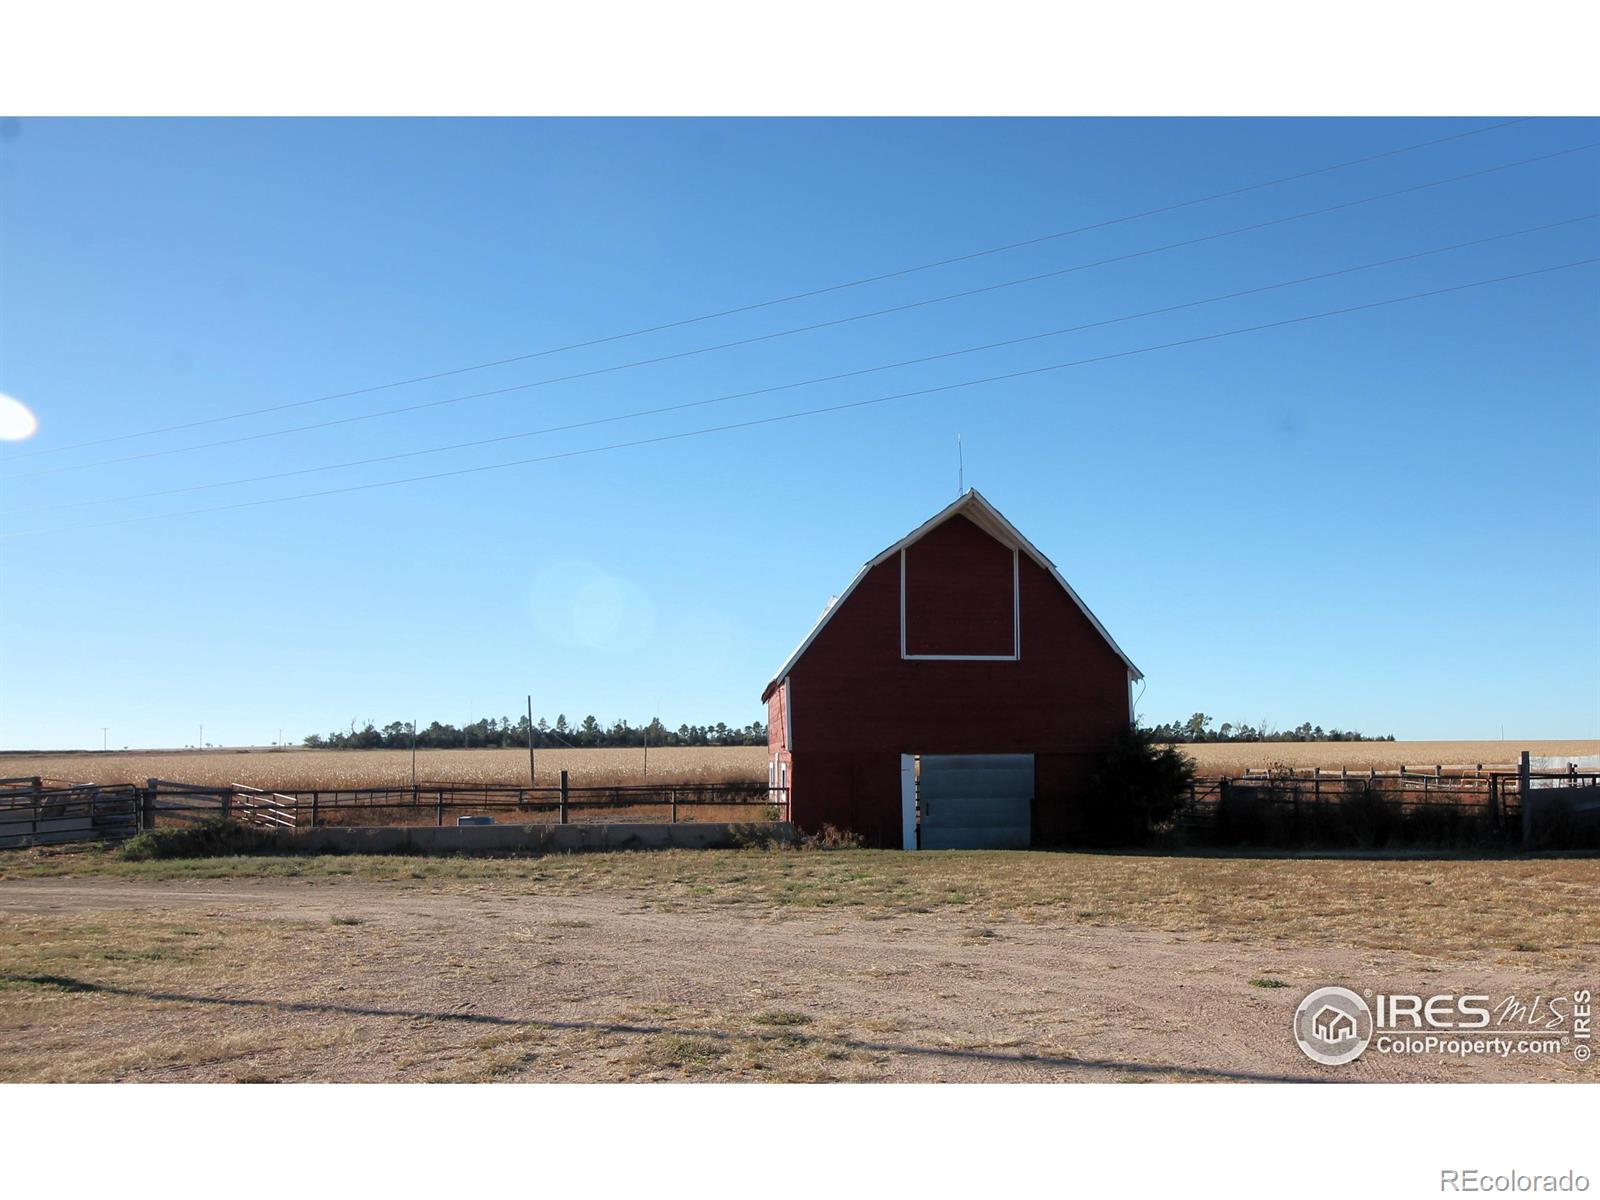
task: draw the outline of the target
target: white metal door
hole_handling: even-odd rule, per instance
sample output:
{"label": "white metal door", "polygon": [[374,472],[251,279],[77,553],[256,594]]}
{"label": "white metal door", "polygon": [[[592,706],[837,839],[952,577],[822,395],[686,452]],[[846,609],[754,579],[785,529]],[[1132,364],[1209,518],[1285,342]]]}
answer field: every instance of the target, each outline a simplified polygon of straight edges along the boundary
{"label": "white metal door", "polygon": [[1031,843],[1031,810],[1034,788],[1034,763],[1032,755],[923,755],[917,787],[921,809],[920,846],[924,849],[966,849],[1027,848]]}

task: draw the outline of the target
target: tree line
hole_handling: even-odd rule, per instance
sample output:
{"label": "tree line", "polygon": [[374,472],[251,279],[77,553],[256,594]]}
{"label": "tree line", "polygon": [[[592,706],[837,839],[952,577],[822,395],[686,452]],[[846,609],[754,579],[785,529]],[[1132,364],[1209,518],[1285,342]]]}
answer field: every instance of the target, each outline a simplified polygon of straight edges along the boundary
{"label": "tree line", "polygon": [[1213,728],[1211,715],[1197,712],[1185,721],[1158,725],[1150,729],[1155,742],[1163,744],[1178,743],[1241,742],[1304,742],[1395,741],[1394,735],[1366,735],[1354,730],[1329,729],[1307,722],[1287,731],[1279,731],[1264,720],[1254,726],[1246,722],[1226,722]]}
{"label": "tree line", "polygon": [[[766,745],[767,727],[759,721],[743,726],[682,724],[675,730],[667,729],[658,717],[639,727],[620,719],[605,727],[591,714],[573,725],[563,713],[552,724],[542,717],[533,724],[533,745],[537,748],[611,748],[653,746],[729,746]],[[415,728],[415,747],[430,749],[467,748],[515,748],[528,746],[530,722],[525,714],[516,718],[486,718],[461,726],[434,721],[429,726]],[[409,749],[413,744],[413,723],[396,721],[379,728],[370,719],[363,726],[352,720],[348,730],[306,736],[302,745],[314,749]]]}

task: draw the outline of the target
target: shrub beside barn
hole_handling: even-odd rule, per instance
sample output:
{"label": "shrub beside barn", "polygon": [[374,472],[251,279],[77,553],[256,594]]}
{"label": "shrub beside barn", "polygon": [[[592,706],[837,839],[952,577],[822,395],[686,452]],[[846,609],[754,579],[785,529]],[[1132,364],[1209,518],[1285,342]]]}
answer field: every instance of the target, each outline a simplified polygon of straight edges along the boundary
{"label": "shrub beside barn", "polygon": [[828,824],[854,831],[875,846],[933,848],[1021,846],[1068,841],[1082,826],[1088,786],[1099,753],[1130,721],[1132,683],[1142,675],[1053,564],[976,490],[972,490],[864,565],[767,685],[770,783],[790,789],[792,818],[807,832]]}

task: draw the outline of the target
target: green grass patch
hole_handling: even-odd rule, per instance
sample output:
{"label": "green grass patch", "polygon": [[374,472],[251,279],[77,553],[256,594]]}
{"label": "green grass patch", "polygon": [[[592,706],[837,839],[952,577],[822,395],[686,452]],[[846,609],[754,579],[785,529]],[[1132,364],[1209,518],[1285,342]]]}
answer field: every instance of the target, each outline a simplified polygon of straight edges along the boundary
{"label": "green grass patch", "polygon": [[207,818],[193,825],[150,830],[137,835],[124,844],[121,855],[124,860],[132,862],[271,854],[282,849],[282,843],[273,834],[246,826],[230,819]]}

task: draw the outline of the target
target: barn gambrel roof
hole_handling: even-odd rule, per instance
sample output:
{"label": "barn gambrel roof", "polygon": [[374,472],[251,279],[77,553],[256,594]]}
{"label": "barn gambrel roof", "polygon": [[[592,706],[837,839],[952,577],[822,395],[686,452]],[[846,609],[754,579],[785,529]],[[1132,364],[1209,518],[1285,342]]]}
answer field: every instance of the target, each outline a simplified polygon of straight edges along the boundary
{"label": "barn gambrel roof", "polygon": [[1025,554],[1052,576],[1110,647],[1126,665],[1132,679],[1142,679],[1143,675],[1122,650],[1097,618],[1049,559],[1041,552],[984,497],[975,489],[969,489],[954,502],[862,566],[839,596],[830,601],[811,630],[771,679],[761,695],[764,701],[797,663],[833,615],[872,569],[893,557],[953,517],[962,516],[1007,547]]}

